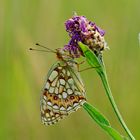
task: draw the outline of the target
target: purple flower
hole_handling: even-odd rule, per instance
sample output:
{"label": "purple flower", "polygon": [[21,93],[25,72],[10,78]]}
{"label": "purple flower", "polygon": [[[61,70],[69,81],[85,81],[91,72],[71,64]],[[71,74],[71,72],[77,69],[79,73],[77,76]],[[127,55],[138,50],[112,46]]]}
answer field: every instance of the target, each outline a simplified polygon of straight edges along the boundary
{"label": "purple flower", "polygon": [[78,46],[78,42],[80,41],[85,44],[91,49],[95,52],[95,51],[99,51],[103,50],[106,46],[106,43],[104,39],[105,31],[100,28],[94,23],[88,20],[87,19],[85,16],[78,16],[76,15],[69,19],[65,22],[66,30],[71,38],[68,44],[64,46],[64,49],[69,51],[74,57],[80,57],[81,52],[80,51]]}
{"label": "purple flower", "polygon": [[96,30],[100,33],[101,36],[104,36],[105,35],[105,31],[103,30],[99,27],[95,25]]}

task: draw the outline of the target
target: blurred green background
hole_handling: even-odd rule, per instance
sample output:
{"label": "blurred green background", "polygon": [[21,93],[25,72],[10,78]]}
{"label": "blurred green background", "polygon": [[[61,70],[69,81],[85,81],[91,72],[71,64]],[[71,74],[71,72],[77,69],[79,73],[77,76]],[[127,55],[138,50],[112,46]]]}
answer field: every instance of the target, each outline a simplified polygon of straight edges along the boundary
{"label": "blurred green background", "polygon": [[[0,139],[3,140],[60,140],[64,139],[65,140],[108,140],[110,139],[91,119],[82,108],[54,126],[49,126],[47,127],[41,124],[40,117],[40,106],[39,106],[41,90],[44,84],[45,78],[48,71],[51,66],[56,60],[56,56],[50,53],[32,52],[27,49],[30,47],[34,47],[36,42],[38,42],[52,49],[65,46],[63,45],[68,43],[69,38],[64,27],[64,22],[71,17],[74,10],[80,15],[84,15],[106,31],[105,37],[111,50],[104,52],[104,59],[107,69],[109,81],[114,97],[123,117],[129,128],[137,139],[140,139],[140,93],[140,48],[138,40],[138,34],[140,31],[140,0],[119,0],[115,1],[103,0],[95,0],[77,1],[73,0],[69,1],[63,0],[57,0],[53,1],[49,0],[1,0],[0,3],[0,63],[0,113]],[[110,121],[113,127],[123,134],[125,134],[117,120],[108,101],[100,79],[94,70],[90,70],[81,73],[83,79],[87,90],[87,95],[89,102],[101,110]],[[87,63],[84,67],[88,67]]]}

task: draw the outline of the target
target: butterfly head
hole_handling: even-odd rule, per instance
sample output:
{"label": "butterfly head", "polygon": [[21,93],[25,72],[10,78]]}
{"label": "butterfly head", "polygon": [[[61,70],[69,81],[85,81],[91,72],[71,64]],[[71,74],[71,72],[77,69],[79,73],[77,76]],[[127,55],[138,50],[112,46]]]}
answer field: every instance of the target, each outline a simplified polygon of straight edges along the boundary
{"label": "butterfly head", "polygon": [[69,61],[74,60],[74,58],[72,54],[70,54],[70,51],[62,48],[58,48],[54,50],[42,45],[38,43],[36,43],[36,45],[44,49],[39,49],[29,48],[29,50],[40,51],[44,52],[48,52],[55,53],[58,59],[64,61]]}

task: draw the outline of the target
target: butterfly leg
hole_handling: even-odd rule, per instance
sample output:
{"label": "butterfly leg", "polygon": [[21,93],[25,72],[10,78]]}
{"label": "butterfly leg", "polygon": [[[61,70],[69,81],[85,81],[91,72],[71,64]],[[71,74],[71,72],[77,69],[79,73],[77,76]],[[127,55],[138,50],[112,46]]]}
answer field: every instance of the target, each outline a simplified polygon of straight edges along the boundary
{"label": "butterfly leg", "polygon": [[87,61],[84,60],[79,63],[76,64],[80,65],[83,64]]}
{"label": "butterfly leg", "polygon": [[83,62],[77,63],[76,62],[77,66],[78,72],[82,72],[87,70],[95,68],[99,68],[101,66],[93,67],[88,67],[84,69],[80,70],[80,65],[86,62],[86,60],[81,61]]}
{"label": "butterfly leg", "polygon": [[80,71],[80,65],[85,63],[87,61],[84,60],[79,63],[76,62],[78,71]]}
{"label": "butterfly leg", "polygon": [[99,68],[100,66],[96,67],[88,67],[84,69],[80,70],[78,68],[78,72],[82,72],[87,70],[95,68]]}

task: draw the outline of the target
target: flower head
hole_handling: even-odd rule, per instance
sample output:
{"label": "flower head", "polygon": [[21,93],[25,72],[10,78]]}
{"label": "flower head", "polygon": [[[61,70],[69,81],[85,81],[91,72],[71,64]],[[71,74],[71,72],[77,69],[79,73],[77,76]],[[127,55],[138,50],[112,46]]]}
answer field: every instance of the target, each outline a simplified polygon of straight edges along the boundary
{"label": "flower head", "polygon": [[78,57],[82,54],[81,53],[79,49],[78,44],[79,41],[83,43],[88,46],[92,50],[96,53],[98,53],[107,48],[106,43],[104,39],[105,31],[100,28],[94,23],[90,21],[84,16],[80,16],[74,15],[73,17],[69,19],[65,22],[66,30],[71,38],[68,44],[64,46],[64,49],[69,51],[74,57]]}

